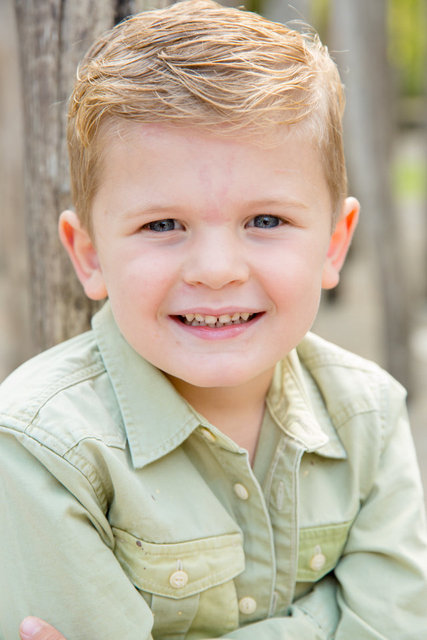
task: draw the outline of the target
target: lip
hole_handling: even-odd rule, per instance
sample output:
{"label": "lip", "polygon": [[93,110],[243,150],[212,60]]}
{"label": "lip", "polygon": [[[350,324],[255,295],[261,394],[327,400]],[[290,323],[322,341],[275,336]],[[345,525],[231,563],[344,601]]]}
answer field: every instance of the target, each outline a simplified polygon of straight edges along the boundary
{"label": "lip", "polygon": [[[237,337],[249,330],[263,318],[265,312],[258,312],[252,319],[240,324],[234,324],[221,327],[197,326],[188,325],[180,321],[178,315],[185,315],[185,313],[199,313],[205,315],[221,315],[227,313],[231,315],[229,311],[202,312],[200,308],[196,311],[187,311],[184,313],[169,316],[176,326],[186,333],[205,340],[223,340]],[[240,312],[245,312],[242,308]],[[237,313],[235,309],[232,313]]]}

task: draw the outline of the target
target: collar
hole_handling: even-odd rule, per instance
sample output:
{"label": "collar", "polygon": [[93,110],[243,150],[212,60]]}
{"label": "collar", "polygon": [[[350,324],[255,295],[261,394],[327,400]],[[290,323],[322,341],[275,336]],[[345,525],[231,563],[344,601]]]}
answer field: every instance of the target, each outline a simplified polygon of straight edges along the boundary
{"label": "collar", "polygon": [[299,357],[297,347],[288,356],[277,364],[271,386],[266,401],[269,411],[279,427],[290,437],[300,443],[307,452],[314,452],[324,457],[339,459],[347,459],[347,454],[327,411],[320,393],[309,371],[303,366]]}
{"label": "collar", "polygon": [[[198,428],[202,426],[218,435],[220,432],[194,410],[178,393],[163,373],[140,356],[123,337],[114,319],[109,302],[92,318],[92,326],[99,350],[119,404],[129,445],[132,462],[135,468],[141,468],[167,454],[179,446]],[[325,457],[346,458],[346,453],[325,410],[321,420],[318,419],[319,409],[315,414],[310,399],[313,395],[310,391],[296,349],[277,365],[266,401],[271,414],[280,428],[290,437],[297,441],[308,451],[313,451]],[[224,439],[232,448],[239,449],[232,441],[222,434]]]}
{"label": "collar", "polygon": [[132,462],[135,468],[140,468],[170,452],[184,442],[192,432],[202,424],[201,419],[185,400],[179,395],[163,373],[140,356],[122,336],[114,318],[108,301],[92,320],[92,326],[101,355],[119,404],[129,445]]}

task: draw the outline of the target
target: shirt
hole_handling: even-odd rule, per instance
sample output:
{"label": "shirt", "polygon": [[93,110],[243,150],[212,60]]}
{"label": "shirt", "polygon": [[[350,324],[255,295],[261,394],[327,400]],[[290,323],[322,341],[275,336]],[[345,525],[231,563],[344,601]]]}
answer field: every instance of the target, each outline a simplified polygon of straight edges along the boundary
{"label": "shirt", "polygon": [[427,637],[427,548],[421,484],[406,414],[403,388],[378,367],[311,334],[275,368],[253,468],[246,452],[189,406],[160,371],[140,357],[121,336],[108,304],[93,319],[93,329],[42,354],[19,368],[0,389],[0,627],[2,640],[16,640],[19,622],[26,615],[39,615],[58,627],[69,640],[169,640],[223,637],[238,640],[365,640],[421,640]]}

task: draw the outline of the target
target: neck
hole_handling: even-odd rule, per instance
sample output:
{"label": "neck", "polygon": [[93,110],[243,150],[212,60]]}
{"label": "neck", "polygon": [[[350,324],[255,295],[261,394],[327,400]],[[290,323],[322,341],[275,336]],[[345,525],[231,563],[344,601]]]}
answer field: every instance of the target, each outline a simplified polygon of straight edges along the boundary
{"label": "neck", "polygon": [[202,415],[211,423],[232,439],[240,446],[248,450],[251,460],[253,459],[264,414],[265,398],[272,379],[273,371],[262,373],[258,378],[238,387],[224,387],[206,388],[193,386],[179,379],[170,377],[172,383],[180,394]]}

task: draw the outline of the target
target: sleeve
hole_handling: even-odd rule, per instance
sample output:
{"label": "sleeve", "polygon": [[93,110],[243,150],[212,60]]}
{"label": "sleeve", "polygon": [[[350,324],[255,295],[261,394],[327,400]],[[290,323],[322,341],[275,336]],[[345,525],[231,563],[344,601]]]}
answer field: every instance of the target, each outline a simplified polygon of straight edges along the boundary
{"label": "sleeve", "polygon": [[[417,460],[409,425],[403,389],[393,381],[386,392],[381,426],[383,435],[381,451],[374,474],[374,481],[353,525],[342,557],[335,571],[339,586],[337,597],[341,615],[335,636],[336,640],[344,640],[351,637],[360,640],[420,640],[427,637],[427,543],[424,498]],[[369,446],[369,442],[365,441],[364,446]]]}
{"label": "sleeve", "polygon": [[[68,640],[118,640],[151,640],[152,615],[150,609],[129,580],[117,561],[111,548],[100,533],[102,520],[105,516],[97,503],[91,485],[80,472],[64,460],[59,463],[69,467],[67,472],[79,486],[80,501],[60,483],[12,434],[2,433],[0,440],[0,636],[1,640],[17,640],[19,624],[26,615],[39,616],[58,628]],[[89,510],[83,503],[95,505]],[[55,455],[46,450],[43,455]]]}

